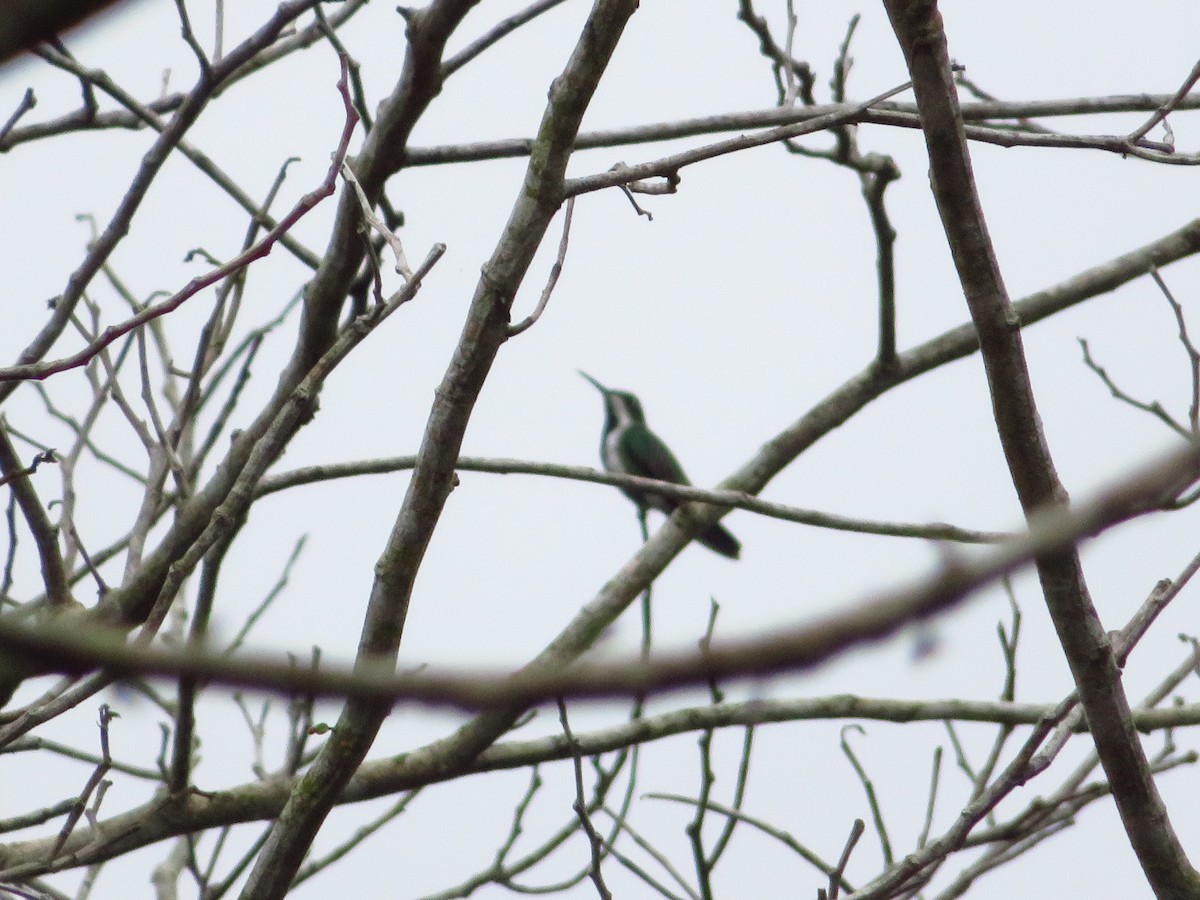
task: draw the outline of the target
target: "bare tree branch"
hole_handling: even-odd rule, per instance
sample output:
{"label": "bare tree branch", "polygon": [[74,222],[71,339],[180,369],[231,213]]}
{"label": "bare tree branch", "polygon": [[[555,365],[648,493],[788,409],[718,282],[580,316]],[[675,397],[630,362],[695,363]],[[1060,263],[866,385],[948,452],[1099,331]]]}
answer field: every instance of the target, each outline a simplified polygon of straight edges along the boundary
{"label": "bare tree branch", "polygon": [[[912,75],[931,164],[931,182],[949,244],[980,341],[999,435],[1020,501],[1028,518],[1067,503],[1042,431],[1014,312],[1007,295],[978,200],[940,16],[933,2],[886,0],[887,9]],[[1037,567],[1045,599],[1068,661],[1129,838],[1155,893],[1161,897],[1189,896],[1200,892],[1200,875],[1191,866],[1169,820],[1132,723],[1112,649],[1089,596],[1076,550],[1068,547],[1038,556]]]}

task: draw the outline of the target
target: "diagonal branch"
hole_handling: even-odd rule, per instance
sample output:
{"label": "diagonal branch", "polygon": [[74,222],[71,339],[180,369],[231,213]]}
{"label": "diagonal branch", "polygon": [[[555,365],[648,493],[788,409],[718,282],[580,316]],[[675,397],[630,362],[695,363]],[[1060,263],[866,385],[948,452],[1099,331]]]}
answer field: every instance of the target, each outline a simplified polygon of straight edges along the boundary
{"label": "diagonal branch", "polygon": [[537,0],[523,10],[499,22],[486,33],[442,64],[441,77],[445,79],[459,70],[514,31],[546,12],[561,4],[565,0]]}
{"label": "diagonal branch", "polygon": [[[280,4],[264,25],[205,73],[143,157],[137,173],[109,223],[91,245],[85,258],[70,276],[62,294],[57,300],[51,318],[20,355],[18,364],[29,364],[40,360],[62,333],[88,285],[127,233],[134,216],[173,149],[199,117],[219,85],[259,51],[268,46],[291,21],[316,4],[319,0],[290,0]],[[17,382],[0,383],[0,403],[11,395]]]}
{"label": "diagonal branch", "polygon": [[[394,665],[417,571],[455,480],[455,462],[476,400],[500,347],[508,337],[512,300],[562,199],[565,170],[582,118],[627,22],[637,7],[636,0],[597,0],[565,69],[551,86],[547,108],[519,196],[493,256],[484,266],[459,344],[438,390],[406,496],[378,564],[359,645],[359,666]],[[277,898],[286,894],[309,847],[349,777],[363,760],[391,706],[385,702],[361,700],[348,703],[324,748],[291,795],[243,889],[243,898]],[[408,14],[409,53],[405,72],[422,59],[440,72],[439,59],[447,37],[473,4],[464,0],[446,0]],[[470,760],[506,731],[521,712],[520,708],[492,716],[470,739],[460,744],[461,758]],[[379,150],[380,165],[400,162],[403,146]],[[359,178],[369,199],[373,199],[370,180],[360,169]],[[388,115],[382,109],[372,139],[382,131]],[[315,308],[310,297],[305,323]]]}
{"label": "diagonal branch", "polygon": [[44,506],[28,478],[42,462],[57,462],[54,451],[48,450],[38,454],[30,466],[23,467],[9,438],[7,422],[0,417],[0,485],[9,484],[32,535],[40,557],[46,595],[51,605],[60,606],[73,604],[74,600],[71,594],[63,558],[58,541],[58,533],[46,515]]}
{"label": "diagonal branch", "polygon": [[[397,676],[389,666],[317,670],[192,648],[181,650],[129,646],[95,631],[51,625],[35,627],[0,618],[0,637],[9,648],[56,659],[66,668],[103,666],[114,674],[165,674],[290,692],[352,696],[390,702],[402,698],[441,705],[517,708],[559,696],[637,696],[651,689],[693,686],[718,675],[761,677],[765,674],[817,665],[857,642],[876,639],[921,616],[961,601],[966,593],[1012,571],[1046,548],[1068,546],[1146,507],[1146,500],[1194,475],[1200,462],[1194,452],[1186,449],[1137,472],[1073,511],[1059,510],[1038,521],[1032,533],[973,562],[958,562],[919,583],[815,622],[809,622],[747,640],[721,642],[701,654],[686,652],[607,664],[552,668],[547,663],[514,679],[503,673],[421,672]],[[278,815],[288,786],[266,781],[214,795],[183,793],[109,819],[101,829],[114,838],[104,843],[72,839],[55,865],[62,868],[102,861],[173,835]],[[532,762],[528,742],[495,746],[486,753],[467,757],[453,736],[400,757],[377,761],[360,768],[336,802],[354,802],[494,768],[512,768]],[[930,717],[1046,725],[1015,770],[1021,769],[1053,727],[1046,710],[991,703],[922,706]],[[816,707],[780,706],[778,716],[803,718],[839,715],[906,721],[922,715],[910,705],[882,706],[843,696]],[[31,875],[48,871],[43,840],[0,846],[0,864]],[[1138,718],[1140,727],[1163,728],[1197,720],[1194,706]],[[653,736],[658,728],[641,719],[628,725],[639,736]],[[1057,706],[1057,717],[1067,716],[1075,700]],[[998,794],[978,808],[980,817],[999,798]],[[969,827],[950,836],[949,843],[965,838]],[[686,728],[704,724],[683,714]],[[777,720],[765,707],[760,722]],[[759,707],[757,700],[744,709],[748,717]],[[479,724],[466,726],[467,735],[478,734]],[[752,720],[733,716],[729,722],[743,724]],[[503,713],[484,713],[475,723]]]}
{"label": "diagonal branch", "polygon": [[151,306],[147,306],[121,324],[110,326],[80,351],[58,360],[0,368],[0,382],[46,379],[52,375],[85,365],[103,350],[124,335],[155,319],[171,313],[206,287],[220,282],[269,254],[276,243],[283,239],[296,223],[322,201],[334,193],[337,175],[348,150],[358,117],[349,99],[347,61],[343,58],[341,62],[342,71],[338,86],[346,101],[344,105],[346,115],[340,140],[324,180],[317,188],[305,194],[281,220],[258,242],[228,262],[203,275],[193,278],[185,287],[169,298]]}
{"label": "diagonal branch", "polygon": [[[884,0],[912,76],[930,160],[931,185],[962,286],[979,338],[999,436],[1022,507],[1029,518],[1068,503],[1067,493],[1058,478],[1042,429],[1026,364],[1017,317],[1008,298],[979,203],[941,20],[933,0]],[[1037,568],[1047,606],[1069,664],[1130,842],[1155,893],[1160,897],[1195,896],[1200,890],[1200,874],[1191,867],[1167,816],[1132,721],[1112,647],[1092,604],[1075,547],[1068,547],[1038,556]]]}

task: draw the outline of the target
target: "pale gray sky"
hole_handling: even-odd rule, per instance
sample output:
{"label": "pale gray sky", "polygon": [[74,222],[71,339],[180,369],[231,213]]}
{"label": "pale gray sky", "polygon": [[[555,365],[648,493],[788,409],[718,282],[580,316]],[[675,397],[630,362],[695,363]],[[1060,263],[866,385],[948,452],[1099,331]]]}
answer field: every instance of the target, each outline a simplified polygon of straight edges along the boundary
{"label": "pale gray sky", "polygon": [[[769,147],[688,168],[676,196],[640,198],[655,220],[640,219],[618,191],[580,198],[565,270],[542,321],[503,348],[468,431],[464,453],[598,465],[601,401],[575,369],[640,395],[652,426],[671,444],[695,483],[711,486],[735,470],[762,444],[868,362],[876,344],[875,248],[853,173]],[[519,665],[544,645],[639,546],[632,506],[612,488],[524,477],[463,473],[423,565],[407,626],[402,663]],[[389,191],[409,222],[402,235],[413,263],[438,241],[450,248],[419,296],[359,349],[325,387],[319,413],[277,468],[414,452],[477,277],[521,184],[523,160],[407,170]],[[768,499],[851,515],[998,529],[1016,527],[1020,514],[994,432],[980,361],[973,357],[890,393],[814,447],[766,489]],[[1193,172],[1095,152],[974,146],[980,192],[1010,294],[1016,299],[1165,234],[1197,215]],[[1197,3],[1028,2],[944,4],[951,53],[981,87],[1006,100],[1174,91],[1196,61]],[[1165,427],[1114,402],[1080,360],[1078,335],[1128,390],[1185,414],[1190,382],[1169,307],[1145,279],[1027,331],[1026,347],[1047,435],[1065,485],[1079,497],[1171,442]],[[721,603],[719,634],[743,636],[833,610],[933,569],[940,550],[923,542],[821,531],[735,511],[724,521],[744,545],[736,565],[693,546],[655,584],[659,640],[682,648],[700,637],[712,596]],[[299,535],[309,540],[287,593],[253,633],[257,647],[301,652],[318,642],[330,659],[351,660],[377,556],[407,484],[402,474],[315,487],[264,501],[226,567],[225,634],[270,587]],[[149,140],[147,133],[103,133],[24,145],[0,159],[0,265],[8,275],[0,359],[11,360],[38,327],[90,234],[76,214],[108,219]],[[766,108],[776,99],[768,67],[731,0],[645,0],[585,120],[585,130]],[[418,897],[487,865],[527,778],[509,773],[430,789],[408,815],[295,896]],[[217,102],[189,137],[255,196],[263,195],[285,157],[299,156],[283,192],[289,202],[319,182],[341,126],[334,54],[320,45]],[[994,626],[1008,615],[1005,597],[992,590],[937,624],[938,652],[916,665],[907,638],[859,651],[804,677],[754,688],[775,696],[995,697],[1004,676]],[[456,74],[413,135],[414,146],[531,135],[589,4],[571,0]],[[865,804],[830,724],[762,728],[746,808],[833,859]],[[861,149],[893,155],[904,175],[887,193],[897,244],[898,344],[904,350],[968,319],[928,188],[920,133],[863,126]],[[175,290],[203,268],[182,258],[197,245],[220,257],[233,254],[245,228],[241,211],[179,157],[152,191],[112,264],[138,295]],[[970,896],[1149,896],[1112,808],[1101,804],[1031,855],[980,881]],[[1119,628],[1158,579],[1175,575],[1194,552],[1195,512],[1133,525],[1084,552],[1090,587],[1107,628]],[[155,96],[168,66],[173,89],[190,84],[194,67],[168,2],[135,5],[66,43],[140,97]],[[880,4],[799,3],[796,55],[814,64],[822,101],[847,19],[860,12],[849,95],[863,100],[907,80],[902,59]],[[852,741],[875,780],[898,853],[908,852],[922,823],[932,747],[948,743],[941,727],[870,724]],[[716,881],[723,897],[814,896],[816,873],[779,846],[743,833]],[[1055,702],[1070,681],[1033,581],[1016,579],[1024,615],[1018,700]],[[374,104],[392,87],[402,61],[402,21],[385,2],[369,8],[344,32]],[[216,789],[247,780],[248,737],[233,704],[216,692],[202,707],[207,739],[197,782]],[[1130,698],[1138,698],[1182,657],[1176,633],[1197,629],[1190,591],[1168,611],[1125,672]],[[0,71],[0,117],[31,84],[40,99],[31,121],[73,110],[80,90],[68,77],[27,61]],[[269,316],[302,284],[303,270],[279,249],[249,274],[247,327]],[[108,478],[82,481],[78,522],[97,544],[123,529],[131,494]],[[690,792],[697,782],[694,735],[646,753],[642,789]],[[151,763],[158,747],[158,711],[119,698],[114,749]],[[452,717],[399,710],[384,728],[373,756],[404,751],[446,732]],[[642,800],[637,809],[681,868],[689,865],[683,829],[691,811]],[[565,766],[555,766],[526,828],[531,835],[565,822],[572,799]],[[149,896],[137,879],[166,851],[155,846],[104,873],[93,897]],[[1168,774],[1163,789],[1186,845],[1200,846],[1200,824],[1191,813],[1195,772]],[[570,171],[581,175],[664,155],[661,144],[581,152]],[[293,321],[265,348],[250,398],[266,396],[291,340]],[[1,757],[0,816],[17,813],[28,760]],[[1050,122],[1072,133],[1126,133],[1142,120],[1138,115]],[[554,230],[517,301],[518,315],[533,308],[558,241]],[[474,11],[453,50],[523,3],[491,0]],[[337,809],[317,844],[328,848],[379,804]],[[948,755],[938,822],[948,827],[966,788]],[[1190,260],[1163,273],[1190,312],[1200,265]],[[334,209],[329,202],[303,221],[295,233],[319,252]],[[273,4],[247,1],[227,11],[231,35],[264,18]],[[876,871],[878,846],[868,831],[849,868],[858,883]],[[23,389],[5,411],[18,427],[37,423],[33,390]],[[636,648],[636,614],[628,613],[602,653]],[[1200,130],[1186,113],[1171,119],[1181,151],[1200,148]],[[116,785],[105,802],[110,813],[145,800],[141,785]],[[576,729],[621,719],[621,707],[580,709]],[[48,732],[93,728],[94,708],[86,705]],[[977,764],[991,741],[991,729],[962,729]],[[183,336],[201,319],[202,296],[170,323]],[[759,0],[758,9],[781,29],[784,0]],[[648,896],[612,866],[618,897]],[[556,732],[555,715],[543,711],[526,734]],[[105,440],[133,451],[132,438],[114,423]],[[729,732],[717,744],[732,760],[741,736]],[[73,375],[51,383],[70,398]],[[569,896],[595,896],[586,882]]]}

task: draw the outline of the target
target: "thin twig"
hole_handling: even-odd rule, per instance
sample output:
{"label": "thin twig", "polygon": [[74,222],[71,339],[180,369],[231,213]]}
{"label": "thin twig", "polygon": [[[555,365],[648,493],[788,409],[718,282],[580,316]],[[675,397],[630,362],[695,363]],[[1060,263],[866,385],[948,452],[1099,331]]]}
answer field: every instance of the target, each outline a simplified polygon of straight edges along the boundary
{"label": "thin twig", "polygon": [[249,633],[261,617],[288,586],[293,568],[302,553],[307,541],[307,535],[301,535],[294,544],[279,576],[268,592],[255,608],[248,614],[244,623],[225,649],[226,654],[233,654],[241,647]]}
{"label": "thin twig", "polygon": [[1200,353],[1190,339],[1182,306],[1175,298],[1160,273],[1157,266],[1150,266],[1149,273],[1171,307],[1177,323],[1179,340],[1187,355],[1191,380],[1191,401],[1189,405],[1189,422],[1193,436],[1200,436]]}
{"label": "thin twig", "polygon": [[1189,430],[1174,419],[1158,401],[1147,403],[1136,399],[1118,387],[1105,368],[1099,365],[1092,357],[1087,339],[1077,338],[1082,351],[1084,364],[1097,375],[1108,389],[1114,398],[1134,408],[1150,414],[1162,422],[1182,437],[1190,439]]}
{"label": "thin twig", "polygon": [[861,103],[799,123],[772,128],[754,135],[745,135],[675,154],[650,162],[622,167],[597,174],[568,180],[564,186],[563,196],[568,197],[655,177],[677,177],[679,170],[686,166],[755,147],[763,146],[827,129],[850,122],[873,106],[912,87],[911,82],[907,82]]}
{"label": "thin twig", "polygon": [[122,324],[107,327],[99,338],[79,352],[55,361],[20,365],[0,369],[0,382],[39,380],[86,364],[103,349],[125,334],[153,319],[173,311],[201,290],[241,270],[254,261],[267,255],[283,235],[292,229],[295,224],[324,199],[334,193],[337,173],[348,149],[357,118],[347,92],[346,69],[343,61],[342,77],[337,84],[345,99],[346,120],[333,162],[322,184],[302,197],[288,214],[254,247],[203,276],[196,277],[169,299],[148,307]]}
{"label": "thin twig", "polygon": [[[127,233],[133,217],[172,150],[196,120],[221,82],[276,38],[280,30],[318,0],[287,0],[279,4],[266,23],[215,66],[207,79],[202,80],[182,102],[175,114],[143,157],[138,173],[99,238],[93,243],[84,259],[70,277],[62,295],[58,297],[50,319],[22,352],[20,358],[28,365],[35,365],[58,339],[91,280]],[[12,394],[18,382],[0,383],[0,402]]]}
{"label": "thin twig", "polygon": [[523,10],[499,22],[483,35],[454,56],[442,62],[439,75],[442,80],[446,79],[513,31],[563,2],[565,0],[538,0]]}
{"label": "thin twig", "polygon": [[374,214],[371,204],[348,162],[343,159],[340,168],[343,178],[351,185],[359,203],[361,213],[368,224],[379,233],[392,250],[396,260],[395,271],[407,281],[412,278],[413,272],[407,261],[399,236]]}
{"label": "thin twig", "polygon": [[[573,755],[576,797],[573,807],[589,843],[592,861],[590,869],[590,876],[601,900],[612,900],[612,895],[605,883],[601,868],[602,854],[604,843],[593,826],[588,812],[583,783],[581,754],[577,750]],[[560,722],[566,739],[569,745],[576,746],[569,724],[566,703],[560,697],[557,701]]]}
{"label": "thin twig", "polygon": [[[783,520],[825,528],[886,536],[909,537],[958,543],[985,544],[1002,543],[1015,537],[1015,533],[965,529],[944,523],[891,523],[858,519],[766,501],[743,492],[704,489],[625,474],[604,472],[584,467],[510,459],[460,457],[456,463],[457,470],[512,474],[526,474],[583,481],[639,490],[648,490],[681,500],[697,501],[740,509]],[[416,464],[417,456],[398,457],[305,467],[265,478],[256,492],[256,498],[310,483],[366,475],[383,474],[410,469]]]}
{"label": "thin twig", "polygon": [[[880,806],[871,780],[848,743],[847,734],[853,730],[865,735],[865,729],[855,723],[842,727],[840,743],[843,753],[849,760],[864,789],[880,844],[885,866],[890,867],[894,861],[890,842]],[[854,845],[848,842],[848,848]]]}
{"label": "thin twig", "polygon": [[[773,838],[786,846],[825,875],[829,876],[836,871],[836,867],[822,859],[816,854],[800,843],[789,833],[763,820],[715,802],[709,802],[709,810],[715,813],[737,819],[744,824]],[[646,799],[663,800],[693,806],[696,802],[695,798],[683,795],[659,792],[652,792],[645,795]],[[842,877],[841,884],[843,889],[853,893],[853,887]]]}
{"label": "thin twig", "polygon": [[1128,139],[1131,144],[1137,144],[1159,122],[1165,123],[1166,118],[1172,111],[1176,109],[1200,78],[1200,61],[1198,61],[1175,94],[1170,99],[1156,110],[1143,125],[1128,135]]}
{"label": "thin twig", "polygon": [[[49,860],[56,859],[78,821],[88,810],[87,802],[93,791],[97,791],[96,803],[97,807],[104,793],[100,789],[104,778],[111,766],[111,758],[109,750],[109,722],[118,715],[106,704],[101,704],[98,722],[100,734],[101,760],[97,765],[63,825],[49,855]],[[94,830],[96,825],[93,808],[91,818]]]}
{"label": "thin twig", "polygon": [[927,842],[932,827],[939,788],[943,753],[943,749],[940,745],[934,749],[931,766],[929,795],[927,800],[925,817],[922,828],[916,842],[918,848],[924,847]]}
{"label": "thin twig", "polygon": [[32,88],[27,88],[14,111],[0,128],[0,145],[4,141],[22,116],[36,106],[37,100]]}
{"label": "thin twig", "polygon": [[841,887],[844,873],[854,848],[865,831],[865,824],[862,819],[855,819],[836,867],[829,877],[828,900],[836,900]]}
{"label": "thin twig", "polygon": [[540,318],[547,306],[551,295],[560,277],[567,253],[570,229],[572,220],[575,198],[571,197],[567,199],[565,206],[563,230],[559,244],[556,259],[552,266],[545,286],[542,292],[535,310],[526,318],[515,325],[510,325],[508,329],[508,337],[514,337],[522,333],[536,323]]}
{"label": "thin twig", "polygon": [[49,601],[56,606],[68,606],[74,604],[58,539],[58,533],[46,515],[45,509],[30,479],[42,463],[54,463],[59,461],[53,449],[38,453],[27,467],[22,467],[8,435],[6,420],[0,416],[0,485],[9,485],[36,545],[41,563],[43,581]]}

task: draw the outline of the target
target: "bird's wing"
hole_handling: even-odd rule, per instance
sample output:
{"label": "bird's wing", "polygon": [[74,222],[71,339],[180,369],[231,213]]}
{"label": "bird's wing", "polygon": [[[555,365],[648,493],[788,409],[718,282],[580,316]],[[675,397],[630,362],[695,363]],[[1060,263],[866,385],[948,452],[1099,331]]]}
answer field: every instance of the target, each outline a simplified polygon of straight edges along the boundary
{"label": "bird's wing", "polygon": [[627,435],[622,449],[629,472],[645,475],[659,480],[680,484],[690,484],[678,461],[668,448],[655,434],[645,427],[633,426]]}

